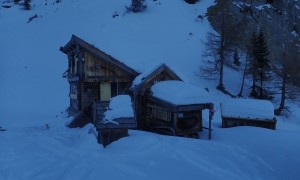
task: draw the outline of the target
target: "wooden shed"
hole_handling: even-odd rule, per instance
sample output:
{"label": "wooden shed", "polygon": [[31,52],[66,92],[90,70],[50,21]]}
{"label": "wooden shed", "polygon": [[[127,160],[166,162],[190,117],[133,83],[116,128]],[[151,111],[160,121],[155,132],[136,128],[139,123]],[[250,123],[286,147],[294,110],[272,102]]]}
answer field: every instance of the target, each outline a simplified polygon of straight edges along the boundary
{"label": "wooden shed", "polygon": [[274,108],[273,104],[269,101],[264,100],[244,99],[234,99],[220,104],[221,108],[222,126],[224,128],[239,126],[248,126],[261,127],[275,130],[277,121],[274,114]]}
{"label": "wooden shed", "polygon": [[137,125],[139,129],[147,129],[147,123],[146,125],[144,119],[146,116],[146,103],[147,97],[149,94],[151,87],[156,83],[161,81],[172,80],[177,80],[182,81],[180,77],[172,70],[166,65],[165,64],[161,64],[141,74],[135,78],[133,82],[131,88],[132,93],[133,91],[134,99],[135,117],[137,121]]}
{"label": "wooden shed", "polygon": [[68,68],[63,75],[63,77],[67,78],[70,86],[70,91],[69,95],[70,99],[70,106],[69,110],[75,114],[90,113],[91,106],[96,99],[103,107],[107,107],[110,98],[120,94],[125,94],[129,92],[130,85],[135,77],[139,74],[133,69],[97,48],[74,35],[72,35],[71,40],[64,46],[59,49],[68,56]]}
{"label": "wooden shed", "polygon": [[[162,64],[154,68],[139,75],[133,82],[131,90],[133,91],[134,101],[135,117],[137,121],[138,128],[162,133],[172,135],[190,137],[198,137],[198,132],[203,130],[202,111],[205,109],[213,110],[213,104],[209,101],[190,101],[183,103],[175,103],[171,100],[166,100],[163,96],[159,97],[154,95],[152,89],[157,85],[164,82],[169,83],[175,82],[178,86],[173,86],[163,90],[164,87],[159,87],[158,91],[166,93],[164,97],[168,97],[171,95],[182,98],[184,98],[191,92],[186,92],[184,91],[190,84],[183,82],[181,78],[170,68],[166,64]],[[203,98],[207,99],[209,95],[206,91],[197,89],[198,90],[197,95],[201,94]],[[213,113],[210,114],[208,131],[211,133],[211,121]]]}
{"label": "wooden shed", "polygon": [[[146,99],[146,113],[144,118],[143,118],[147,126],[159,132],[160,131],[174,135],[179,136],[199,138],[199,132],[203,130],[204,128],[209,130],[209,140],[211,137],[211,122],[213,115],[213,111],[214,105],[211,101],[209,95],[205,90],[182,81],[165,81],[154,84],[151,89],[151,93],[147,94]],[[203,127],[203,110],[209,110],[208,119],[208,127]]]}

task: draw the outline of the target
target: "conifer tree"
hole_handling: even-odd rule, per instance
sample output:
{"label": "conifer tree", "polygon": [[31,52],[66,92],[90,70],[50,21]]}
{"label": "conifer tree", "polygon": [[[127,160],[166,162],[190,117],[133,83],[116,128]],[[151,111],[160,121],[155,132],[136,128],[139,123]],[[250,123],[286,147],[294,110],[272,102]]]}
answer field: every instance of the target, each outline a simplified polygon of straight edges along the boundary
{"label": "conifer tree", "polygon": [[262,31],[260,31],[258,35],[257,35],[255,39],[254,55],[254,73],[259,83],[259,99],[263,99],[267,97],[268,95],[263,93],[267,91],[266,90],[264,87],[265,82],[266,82],[271,79],[270,78],[271,67],[270,62],[268,58],[269,52],[266,44],[264,35]]}
{"label": "conifer tree", "polygon": [[31,8],[31,4],[30,6],[31,0],[24,0],[24,5],[23,3],[24,7],[25,10],[30,10]]}
{"label": "conifer tree", "polygon": [[147,7],[146,3],[145,5],[145,0],[132,0],[130,7],[126,7],[128,12],[131,12],[136,13],[144,11]]}
{"label": "conifer tree", "polygon": [[249,67],[249,70],[252,76],[252,85],[250,94],[252,97],[256,97],[258,96],[256,82],[256,67],[257,51],[257,42],[256,33],[254,32],[251,39],[251,47],[252,45],[251,51],[251,55]]}
{"label": "conifer tree", "polygon": [[199,0],[185,0],[185,2],[187,2],[189,4],[194,4]]}
{"label": "conifer tree", "polygon": [[19,0],[14,0],[14,3],[17,4],[21,1]]}

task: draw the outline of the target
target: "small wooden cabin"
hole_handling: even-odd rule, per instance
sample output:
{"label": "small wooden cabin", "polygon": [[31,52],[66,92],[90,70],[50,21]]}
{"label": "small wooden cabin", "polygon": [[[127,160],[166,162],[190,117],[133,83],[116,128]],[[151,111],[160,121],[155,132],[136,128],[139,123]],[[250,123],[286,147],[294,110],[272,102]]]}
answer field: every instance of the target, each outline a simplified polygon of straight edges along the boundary
{"label": "small wooden cabin", "polygon": [[162,64],[147,72],[141,74],[135,78],[132,85],[131,90],[133,93],[134,97],[135,117],[137,121],[138,128],[141,129],[146,129],[148,128],[146,122],[144,121],[147,113],[146,106],[147,101],[147,97],[149,94],[151,87],[156,83],[161,81],[172,80],[177,80],[182,81],[180,77],[173,71],[167,66],[164,64]]}
{"label": "small wooden cabin", "polygon": [[[152,128],[158,131],[167,131],[172,135],[199,138],[199,132],[203,130],[204,128],[209,130],[209,140],[211,137],[211,122],[213,114],[213,110],[214,106],[210,99],[208,92],[204,90],[181,81],[165,81],[155,84],[151,89],[151,94],[148,94],[146,98],[147,101],[146,106],[146,113],[145,122]],[[208,121],[209,125],[207,128],[203,127],[203,110],[209,109],[209,117]]]}
{"label": "small wooden cabin", "polygon": [[67,78],[70,86],[70,91],[69,95],[70,99],[70,112],[79,112],[90,108],[94,101],[97,100],[107,106],[107,102],[109,102],[110,98],[120,94],[126,94],[128,91],[134,78],[139,74],[133,69],[109,55],[74,35],[73,34],[71,40],[64,46],[59,49],[68,56],[68,68],[64,74],[63,77]]}
{"label": "small wooden cabin", "polygon": [[[203,102],[199,102],[192,104],[187,103],[183,104],[177,104],[171,101],[166,100],[162,97],[159,98],[152,94],[152,87],[161,82],[169,82],[171,81],[184,83],[183,82],[180,77],[166,65],[162,64],[151,71],[139,75],[134,81],[131,90],[133,91],[134,97],[135,116],[137,123],[139,129],[144,129],[159,132],[165,134],[189,137],[194,137],[198,138],[198,132],[203,130],[202,111],[205,109],[213,110],[213,104],[207,101]],[[171,89],[166,90],[168,94],[177,94],[174,96],[185,97],[183,90],[183,94],[179,95],[175,88],[186,88],[183,86],[178,87],[174,87]],[[209,120],[209,133],[211,133],[211,121],[213,113],[211,113]],[[205,96],[208,96],[207,91]]]}
{"label": "small wooden cabin", "polygon": [[248,126],[261,127],[275,130],[277,121],[274,114],[274,107],[272,103],[268,101],[264,100],[244,99],[234,99],[236,100],[231,100],[224,103],[221,103],[221,107],[222,127],[226,128],[238,126]]}

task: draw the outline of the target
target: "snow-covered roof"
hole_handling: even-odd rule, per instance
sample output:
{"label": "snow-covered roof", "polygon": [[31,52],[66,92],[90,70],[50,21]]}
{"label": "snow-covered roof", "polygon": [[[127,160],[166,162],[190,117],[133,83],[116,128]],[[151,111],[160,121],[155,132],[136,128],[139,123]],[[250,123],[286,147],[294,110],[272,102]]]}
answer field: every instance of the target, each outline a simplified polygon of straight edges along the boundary
{"label": "snow-covered roof", "polygon": [[273,120],[274,116],[274,108],[273,104],[269,101],[265,100],[243,99],[232,99],[234,100],[229,100],[225,102],[221,103],[221,112],[223,117],[228,117],[239,118],[248,119],[269,120]]}
{"label": "snow-covered roof", "polygon": [[157,83],[152,86],[151,91],[153,96],[158,98],[169,102],[176,105],[184,105],[199,104],[203,104],[210,103],[211,101],[208,92],[203,89],[183,81],[176,81],[173,80],[169,81],[162,81]]}
{"label": "snow-covered roof", "polygon": [[150,68],[147,70],[146,70],[135,78],[133,82],[131,87],[133,88],[138,85],[146,79],[144,78],[146,78],[157,69],[163,64],[159,64],[157,65],[153,66],[155,67]]}
{"label": "snow-covered roof", "polygon": [[161,63],[159,64],[154,66],[145,71],[135,78],[132,84],[131,89],[136,89],[141,86],[142,86],[149,81],[159,74],[163,72],[163,71],[167,73],[173,77],[173,80],[181,80],[181,79],[170,67],[163,63]]}
{"label": "snow-covered roof", "polygon": [[113,121],[114,119],[121,118],[129,118],[134,117],[133,109],[130,96],[126,95],[119,95],[112,98],[109,104],[109,110],[107,110],[104,114],[104,123],[115,123],[117,122]]}

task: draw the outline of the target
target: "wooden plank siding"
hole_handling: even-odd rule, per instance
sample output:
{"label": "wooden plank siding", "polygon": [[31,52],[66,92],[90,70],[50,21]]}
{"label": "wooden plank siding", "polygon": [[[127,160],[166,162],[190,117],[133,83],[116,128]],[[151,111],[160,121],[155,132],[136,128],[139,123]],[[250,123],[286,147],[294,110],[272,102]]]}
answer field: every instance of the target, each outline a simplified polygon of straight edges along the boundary
{"label": "wooden plank siding", "polygon": [[[67,78],[70,85],[70,91],[69,95],[70,99],[70,107],[75,111],[83,111],[90,107],[90,106],[94,100],[101,100],[101,91],[103,98],[105,94],[105,100],[109,100],[110,98],[119,94],[124,94],[129,92],[129,88],[131,83],[135,77],[139,74],[133,69],[127,66],[123,63],[117,60],[111,56],[105,53],[99,49],[74,35],[73,34],[71,40],[64,46],[59,49],[68,56],[68,68],[63,75],[63,77]],[[107,88],[101,87],[100,83],[104,84],[105,82]],[[78,90],[75,92],[72,90],[75,85]]]}
{"label": "wooden plank siding", "polygon": [[242,118],[230,117],[226,117],[222,116],[222,128],[227,128],[239,126],[248,126],[259,127],[271,129],[276,130],[276,125],[277,121],[275,117],[273,120],[264,120],[256,119]]}
{"label": "wooden plank siding", "polygon": [[84,65],[85,71],[85,81],[88,82],[100,81],[115,82],[130,82],[132,81],[132,77],[130,76],[123,70],[108,62],[94,55],[87,51],[85,54],[85,67]]}
{"label": "wooden plank siding", "polygon": [[197,137],[198,132],[202,131],[202,110],[210,108],[210,104],[182,105],[175,105],[165,101],[157,98],[147,94],[146,103],[146,115],[144,118],[145,125],[149,128],[167,128],[172,129],[173,134],[179,136],[192,137]]}
{"label": "wooden plank siding", "polygon": [[103,123],[101,122],[97,124],[97,128],[100,129],[120,129],[124,128],[129,129],[134,129],[136,128],[136,124],[134,118],[117,118],[113,120],[117,123],[116,124],[112,123]]}

